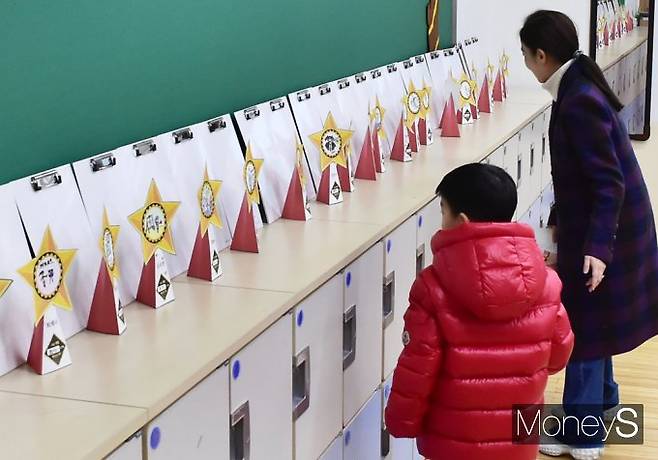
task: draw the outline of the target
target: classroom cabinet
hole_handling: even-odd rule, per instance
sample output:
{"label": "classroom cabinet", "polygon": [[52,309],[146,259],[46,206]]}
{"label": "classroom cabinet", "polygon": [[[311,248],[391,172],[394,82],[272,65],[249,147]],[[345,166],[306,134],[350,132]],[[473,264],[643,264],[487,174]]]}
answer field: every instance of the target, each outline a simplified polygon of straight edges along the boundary
{"label": "classroom cabinet", "polygon": [[293,343],[294,351],[292,361],[292,417],[294,422],[295,458],[300,460],[309,459],[317,459],[336,436],[340,433],[342,426],[342,409],[341,404],[343,389],[343,341],[340,333],[344,317],[343,300],[343,277],[338,274],[293,309]]}
{"label": "classroom cabinet", "polygon": [[343,433],[343,460],[361,460],[380,459],[381,455],[381,445],[380,441],[382,400],[381,395],[381,390],[377,390],[371,397],[366,404],[352,421],[348,424]]}
{"label": "classroom cabinet", "polygon": [[146,430],[146,460],[211,459],[229,459],[229,428],[228,424],[229,404],[228,366],[222,366],[198,384],[148,424]]}
{"label": "classroom cabinet", "polygon": [[343,304],[342,333],[343,404],[343,426],[353,419],[381,383],[382,349],[383,331],[382,327],[383,303],[383,295],[382,274],[384,270],[383,243],[379,242],[343,270],[344,294]]}
{"label": "classroom cabinet", "polygon": [[550,127],[551,109],[549,108],[543,113],[543,125],[541,143],[541,189],[546,188],[552,180],[551,165],[550,146],[549,131]]}
{"label": "classroom cabinet", "polygon": [[389,398],[392,385],[392,375],[382,383],[381,393],[382,401],[381,426],[381,440],[382,452],[381,458],[387,460],[413,460],[414,440],[404,438],[400,439],[394,438],[390,435],[386,429],[384,419],[385,409]]}
{"label": "classroom cabinet", "polygon": [[408,297],[411,286],[415,278],[416,266],[416,220],[413,216],[402,224],[384,239],[383,303],[382,307],[383,315],[384,343],[383,348],[384,352],[382,380],[393,372],[399,356],[403,348],[402,337],[404,322],[403,316],[408,306]]}
{"label": "classroom cabinet", "polygon": [[504,157],[505,153],[505,146],[501,146],[491,154],[487,158],[487,163],[491,165],[499,167],[504,169],[505,167]]}
{"label": "classroom cabinet", "polygon": [[413,452],[412,456],[413,460],[425,460],[425,457],[419,453],[417,444],[415,440],[414,439],[413,446]]}
{"label": "classroom cabinet", "polygon": [[530,125],[529,154],[528,164],[529,172],[529,202],[532,203],[539,198],[542,188],[542,142],[544,131],[544,112],[532,121]]}
{"label": "classroom cabinet", "polygon": [[431,245],[431,241],[433,237],[440,228],[442,223],[441,209],[440,204],[440,198],[436,197],[427,205],[416,214],[416,223],[417,227],[416,238],[417,245],[416,252],[416,274],[420,273],[423,269],[431,265],[433,260],[433,255]]}
{"label": "classroom cabinet", "polygon": [[141,430],[125,442],[105,459],[108,460],[142,460],[143,456],[142,454],[143,448],[143,438]]}
{"label": "classroom cabinet", "polygon": [[322,455],[318,460],[343,460],[343,436],[342,434],[337,437]]}
{"label": "classroom cabinet", "polygon": [[293,458],[292,393],[291,356],[293,347],[292,340],[291,314],[288,313],[234,356],[230,362],[230,440],[231,460],[289,460]]}
{"label": "classroom cabinet", "polygon": [[519,159],[519,155],[520,133],[517,133],[502,146],[503,154],[503,169],[511,176],[518,188],[519,179],[520,179]]}

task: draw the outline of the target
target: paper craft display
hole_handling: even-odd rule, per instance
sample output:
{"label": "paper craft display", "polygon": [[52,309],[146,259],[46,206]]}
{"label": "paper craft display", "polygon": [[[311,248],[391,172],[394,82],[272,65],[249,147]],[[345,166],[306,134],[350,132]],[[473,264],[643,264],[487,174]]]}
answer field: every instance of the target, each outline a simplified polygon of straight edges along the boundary
{"label": "paper craft display", "polygon": [[[409,145],[408,149],[404,149],[404,152],[410,151],[416,153],[419,151],[419,144],[418,123],[422,108],[422,96],[420,91],[417,89],[411,80],[405,87],[406,93],[402,100],[405,107],[404,117],[403,115],[404,122],[407,132]],[[412,159],[411,155],[406,155],[401,158],[397,157],[398,149],[395,148],[398,139],[396,138],[392,155],[392,159],[400,161],[409,161]]]}
{"label": "paper craft display", "polygon": [[421,97],[421,104],[420,111],[418,115],[417,128],[418,139],[421,145],[430,145],[433,143],[434,129],[437,125],[436,117],[438,112],[434,111],[432,107],[432,100],[436,93],[434,89],[431,75],[424,55],[418,55],[404,62],[402,73],[404,83],[407,90],[412,83],[418,89],[418,93]]}
{"label": "paper craft display", "polygon": [[71,358],[64,333],[55,307],[68,311],[73,310],[73,304],[67,288],[67,277],[76,253],[76,249],[59,249],[53,237],[51,229],[46,227],[37,256],[17,271],[33,290],[34,300],[35,325],[27,359],[28,365],[36,372],[43,375],[71,364]]}
{"label": "paper craft display", "polygon": [[116,335],[120,335],[126,330],[126,321],[123,307],[118,290],[119,268],[118,256],[116,247],[118,240],[120,226],[110,224],[107,209],[104,209],[99,242],[99,248],[102,255],[87,325],[87,330]]}
{"label": "paper craft display", "polygon": [[155,180],[151,180],[143,206],[129,215],[128,219],[136,231],[140,234],[142,245],[143,266],[136,297],[137,300],[145,305],[155,308],[159,308],[175,299],[172,280],[164,253],[175,254],[172,232],[172,221],[181,203],[163,200]]}
{"label": "paper craft display", "polygon": [[372,148],[372,137],[370,127],[370,98],[372,81],[367,73],[360,73],[350,77],[339,80],[334,84],[337,89],[336,94],[342,113],[349,116],[348,128],[354,131],[351,141],[350,156],[351,164],[355,165],[354,174],[355,179],[376,180],[376,168]]}
{"label": "paper craft display", "polygon": [[255,158],[250,144],[247,144],[245,156],[245,161],[243,169],[244,193],[243,199],[231,246],[232,250],[257,253],[258,249],[254,217],[260,203],[260,197],[258,181],[264,160]]}
{"label": "paper craft display", "polygon": [[0,186],[0,233],[2,237],[0,241],[0,286],[0,376],[26,362],[34,325],[33,290],[28,284],[23,282],[16,270],[32,258],[16,206],[12,185]]}
{"label": "paper craft display", "polygon": [[[435,129],[442,129],[442,136],[445,137],[448,133],[444,127],[444,120],[448,105],[452,95],[452,82],[450,79],[450,69],[448,61],[451,52],[454,53],[454,49],[445,49],[447,50],[434,51],[426,54],[425,56],[431,79],[432,97],[430,98],[431,110],[435,115]],[[453,111],[454,124],[446,123],[449,127],[448,131],[452,130],[453,136],[455,129],[458,136],[459,134],[459,129],[456,122],[455,111]]]}
{"label": "paper craft display", "polygon": [[345,168],[347,161],[349,144],[353,135],[353,131],[339,128],[336,123],[331,112],[329,112],[326,117],[325,121],[321,130],[310,135],[309,137],[319,155],[321,175],[317,195],[317,200],[328,205],[332,205],[343,201],[342,183],[339,177],[339,173],[338,169],[341,167]]}
{"label": "paper craft display", "polygon": [[469,76],[475,83],[476,90],[477,112],[488,113],[492,113],[494,105],[492,89],[493,85],[493,75],[494,69],[489,59],[487,58],[478,38],[474,37],[464,41],[463,49]]}
{"label": "paper craft display", "polygon": [[473,124],[477,117],[477,112],[475,96],[477,89],[475,81],[471,79],[464,71],[459,78],[454,80],[458,88],[459,100],[459,107],[457,113],[457,119],[458,123],[464,125]]}
{"label": "paper craft display", "polygon": [[[209,170],[213,178],[222,182],[221,192],[219,196],[220,206],[226,212],[226,217],[223,221],[224,225],[230,229],[230,234],[234,237],[245,194],[244,174],[245,158],[239,143],[235,129],[229,115],[224,115],[193,126],[192,127],[200,149],[206,158]],[[256,231],[262,227],[261,213],[257,211],[252,213]],[[220,250],[224,248],[220,239]],[[226,248],[230,246],[231,242],[227,242]]]}
{"label": "paper craft display", "polygon": [[306,164],[306,159],[303,146],[296,138],[296,145],[295,150],[296,160],[294,169],[292,173],[288,190],[282,213],[283,218],[291,220],[305,221],[311,219],[311,212],[306,190],[307,175],[305,166]]}
{"label": "paper craft display", "polygon": [[50,229],[60,247],[77,249],[76,256],[67,273],[68,293],[75,308],[59,311],[59,323],[65,340],[86,327],[97,279],[100,256],[98,245],[98,233],[92,233],[74,175],[71,167],[67,165],[62,167],[13,182],[12,188],[31,248],[35,250],[41,246],[47,229]]}
{"label": "paper craft display", "polygon": [[[289,95],[288,97],[297,125],[306,155],[307,162],[311,175],[311,181],[307,181],[307,193],[310,199],[319,199],[321,180],[324,172],[321,167],[324,164],[321,159],[322,153],[310,137],[314,134],[323,131],[329,113],[331,113],[335,125],[345,130],[349,130],[350,120],[343,112],[336,96],[337,89],[335,81],[320,86],[303,90]],[[342,201],[342,193],[353,190],[353,177],[354,173],[351,158],[352,140],[348,139],[346,143],[342,143],[340,153],[341,159],[340,163],[335,163],[331,170],[335,170],[339,188],[334,189],[332,196],[338,195]]]}
{"label": "paper craft display", "polygon": [[[398,63],[394,63],[372,70],[371,74],[374,90],[371,95],[371,108],[381,107],[383,118],[382,127],[384,132],[380,131],[378,136],[379,146],[373,146],[374,151],[378,147],[385,158],[398,158],[411,157],[408,132],[404,124],[405,108],[403,102],[406,92]],[[398,139],[398,145],[394,144]]]}
{"label": "paper craft display", "polygon": [[218,197],[221,187],[221,181],[211,180],[206,169],[199,190],[197,200],[200,215],[197,233],[188,271],[188,276],[211,281],[216,279],[223,273],[219,254],[212,229],[221,229],[223,225],[218,212]]}
{"label": "paper craft display", "polygon": [[[95,243],[102,231],[101,226],[103,210],[107,209],[109,218],[113,225],[119,225],[123,230],[116,246],[121,267],[119,286],[122,303],[125,307],[137,296],[144,267],[143,247],[141,231],[133,231],[133,224],[128,217],[144,205],[144,199],[152,181],[156,181],[159,193],[169,201],[180,202],[177,185],[168,157],[166,144],[162,136],[126,145],[115,150],[74,164],[76,174],[94,236]],[[194,222],[183,222],[179,217],[168,223],[168,228],[176,239],[175,246],[177,250],[175,254],[159,252],[158,258],[163,258],[168,270],[168,276],[172,278],[185,272],[189,263],[189,253],[187,258],[182,256],[178,242],[183,242],[181,237],[187,233],[187,227],[192,226],[192,239],[196,230],[198,214],[194,214]],[[97,248],[97,244],[94,244],[96,258],[93,271],[96,275],[100,255]],[[198,182],[194,186],[193,193],[196,194]],[[191,249],[192,242],[186,243]]]}
{"label": "paper craft display", "polygon": [[262,171],[258,179],[260,194],[268,224],[272,223],[282,217],[297,220],[305,220],[311,217],[305,186],[308,174],[303,149],[299,141],[294,119],[288,101],[283,97],[234,113],[241,133],[246,143],[251,145],[252,150],[261,155],[264,161]]}
{"label": "paper craft display", "polygon": [[383,124],[385,113],[385,109],[381,104],[377,95],[374,105],[370,110],[370,133],[372,154],[377,174],[386,172],[385,155],[385,149],[388,144],[388,139]]}
{"label": "paper craft display", "polygon": [[[228,247],[231,241],[230,232],[223,224],[226,219],[226,212],[217,197],[221,195],[216,171],[209,166],[206,152],[200,146],[199,133],[207,129],[207,125],[199,124],[157,136],[156,141],[161,148],[171,170],[177,172],[173,176],[177,197],[180,202],[175,221],[176,253],[184,261],[188,276],[214,281],[222,272],[219,252]],[[207,227],[208,218],[213,224]]]}

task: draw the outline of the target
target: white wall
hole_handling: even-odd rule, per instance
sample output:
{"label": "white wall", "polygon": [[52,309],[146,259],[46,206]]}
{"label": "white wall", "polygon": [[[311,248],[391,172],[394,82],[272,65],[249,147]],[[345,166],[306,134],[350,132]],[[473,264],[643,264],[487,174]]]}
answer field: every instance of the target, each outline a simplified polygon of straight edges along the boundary
{"label": "white wall", "polygon": [[509,67],[510,71],[509,84],[513,86],[536,87],[538,84],[532,75],[524,66],[518,34],[526,17],[533,12],[539,9],[550,9],[562,11],[573,19],[580,34],[580,48],[588,53],[589,42],[590,1],[584,0],[455,0],[455,34],[458,41],[474,36],[478,37],[483,48],[491,58],[501,55],[503,48],[510,57]]}

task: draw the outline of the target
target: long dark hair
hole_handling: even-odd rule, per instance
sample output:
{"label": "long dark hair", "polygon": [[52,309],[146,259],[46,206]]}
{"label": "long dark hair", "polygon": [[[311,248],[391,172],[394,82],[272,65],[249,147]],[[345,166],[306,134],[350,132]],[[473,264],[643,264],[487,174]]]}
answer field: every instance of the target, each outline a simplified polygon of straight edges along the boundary
{"label": "long dark hair", "polygon": [[584,75],[596,85],[605,96],[614,109],[618,112],[623,109],[623,105],[610,87],[597,63],[585,54],[577,54],[579,43],[577,30],[572,20],[566,15],[558,11],[539,10],[527,17],[523,27],[520,32],[520,38],[523,45],[535,54],[539,48],[562,64],[576,57]]}

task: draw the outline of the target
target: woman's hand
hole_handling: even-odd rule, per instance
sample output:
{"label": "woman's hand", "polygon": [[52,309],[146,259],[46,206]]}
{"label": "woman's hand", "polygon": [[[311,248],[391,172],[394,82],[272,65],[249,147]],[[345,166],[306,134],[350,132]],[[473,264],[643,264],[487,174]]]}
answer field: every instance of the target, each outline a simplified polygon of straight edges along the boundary
{"label": "woman's hand", "polygon": [[600,284],[605,276],[604,273],[606,269],[606,264],[600,260],[595,257],[586,255],[584,259],[584,264],[583,273],[587,274],[591,272],[591,276],[586,285],[590,293],[594,292]]}

